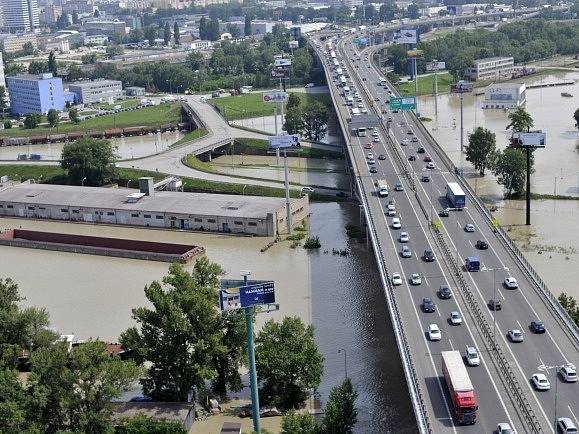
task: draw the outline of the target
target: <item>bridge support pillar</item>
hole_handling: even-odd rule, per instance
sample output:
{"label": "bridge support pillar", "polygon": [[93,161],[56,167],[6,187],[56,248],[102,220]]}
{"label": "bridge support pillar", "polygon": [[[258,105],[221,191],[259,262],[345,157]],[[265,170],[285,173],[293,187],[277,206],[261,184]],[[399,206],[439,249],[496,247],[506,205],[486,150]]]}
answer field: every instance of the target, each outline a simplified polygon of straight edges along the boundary
{"label": "bridge support pillar", "polygon": [[208,153],[208,162],[211,162],[212,160],[212,151],[211,149]]}

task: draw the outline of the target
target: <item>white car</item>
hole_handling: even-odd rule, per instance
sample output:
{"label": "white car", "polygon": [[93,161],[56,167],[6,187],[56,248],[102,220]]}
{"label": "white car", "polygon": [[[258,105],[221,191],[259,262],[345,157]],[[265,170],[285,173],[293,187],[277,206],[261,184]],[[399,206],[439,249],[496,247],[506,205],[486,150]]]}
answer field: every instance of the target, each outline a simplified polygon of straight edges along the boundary
{"label": "white car", "polygon": [[411,284],[414,285],[421,285],[421,278],[419,274],[417,273],[413,273],[411,276]]}
{"label": "white car", "polygon": [[401,232],[400,235],[400,239],[399,237],[400,242],[404,243],[409,242],[409,236],[407,232]]}
{"label": "white car", "polygon": [[516,434],[515,432],[508,423],[499,423],[497,427],[496,432],[498,434]]}
{"label": "white car", "polygon": [[367,159],[374,159],[374,154],[371,152],[370,151],[367,155]]}
{"label": "white car", "polygon": [[310,194],[315,192],[314,188],[310,187],[302,187],[301,192],[303,194]]}
{"label": "white car", "polygon": [[409,143],[409,142],[408,138],[404,138],[401,142],[401,145],[404,146],[408,145]]}
{"label": "white car", "polygon": [[441,332],[439,328],[436,324],[430,324],[428,327],[428,335],[430,340],[432,341],[436,341],[441,340]]}
{"label": "white car", "polygon": [[454,311],[450,313],[450,321],[452,325],[458,325],[462,324],[462,319],[459,313],[459,312]]}
{"label": "white car", "polygon": [[373,142],[378,143],[376,142],[380,142],[380,138],[378,137],[373,137]]}
{"label": "white car", "polygon": [[410,248],[406,245],[403,245],[401,252],[402,257],[405,258],[411,258],[412,256],[412,252]]}
{"label": "white car", "polygon": [[312,88],[316,85],[313,83],[308,83],[303,87],[308,88]]}
{"label": "white car", "polygon": [[508,336],[512,343],[513,342],[519,342],[519,343],[524,341],[524,336],[521,330],[515,329],[513,329],[508,331]]}
{"label": "white car", "polygon": [[433,162],[429,162],[428,164],[427,162],[426,168],[429,169],[435,169],[435,164]]}
{"label": "white car", "polygon": [[364,107],[363,103],[358,103],[358,108],[364,108]]}
{"label": "white car", "polygon": [[380,136],[379,135],[378,131],[374,130],[372,133],[372,136],[376,137]]}
{"label": "white car", "polygon": [[401,227],[401,223],[399,218],[393,218],[391,223],[391,227],[394,229],[400,229]]}
{"label": "white car", "polygon": [[388,216],[394,216],[396,215],[396,211],[395,208],[388,208],[386,213],[387,213]]}
{"label": "white car", "polygon": [[465,353],[467,365],[472,366],[479,366],[480,364],[480,359],[477,351],[475,347],[467,346],[466,347],[466,351]]}
{"label": "white car", "polygon": [[547,378],[544,374],[540,373],[536,373],[532,376],[531,380],[536,390],[540,390],[545,391],[550,389],[550,384]]}
{"label": "white car", "polygon": [[401,274],[397,272],[396,272],[392,274],[392,284],[395,286],[402,285],[402,281]]}
{"label": "white car", "polygon": [[504,281],[505,286],[510,289],[514,289],[518,288],[518,284],[517,280],[513,277],[506,277]]}
{"label": "white car", "polygon": [[575,366],[571,364],[569,364],[560,367],[559,371],[558,371],[560,376],[562,377],[563,381],[571,383],[572,382],[576,382],[578,381],[577,372]]}
{"label": "white car", "polygon": [[466,232],[474,232],[475,230],[475,228],[473,224],[469,223],[467,224],[466,224],[464,228]]}

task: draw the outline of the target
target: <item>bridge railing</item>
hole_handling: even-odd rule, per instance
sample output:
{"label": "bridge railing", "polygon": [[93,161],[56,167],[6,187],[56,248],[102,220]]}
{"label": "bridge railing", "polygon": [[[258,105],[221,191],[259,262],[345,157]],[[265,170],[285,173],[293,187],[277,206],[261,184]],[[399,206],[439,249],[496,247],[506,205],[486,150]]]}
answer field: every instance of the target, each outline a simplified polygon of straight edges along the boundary
{"label": "bridge railing", "polygon": [[[378,266],[391,321],[400,355],[402,364],[418,426],[420,433],[431,433],[432,429],[428,413],[426,400],[419,385],[419,376],[412,358],[412,350],[404,331],[402,317],[395,299],[390,281],[384,253],[378,237],[374,220],[366,199],[366,192],[359,174],[361,173],[358,167],[355,156],[353,154],[350,138],[350,132],[343,118],[338,111],[338,120],[344,136],[351,163],[356,169],[356,184],[364,211],[370,238],[374,247],[374,252]],[[335,108],[340,106],[336,96],[336,90],[332,83],[329,70],[324,66],[326,78],[330,88],[330,94]],[[342,59],[345,56],[342,51]]]}

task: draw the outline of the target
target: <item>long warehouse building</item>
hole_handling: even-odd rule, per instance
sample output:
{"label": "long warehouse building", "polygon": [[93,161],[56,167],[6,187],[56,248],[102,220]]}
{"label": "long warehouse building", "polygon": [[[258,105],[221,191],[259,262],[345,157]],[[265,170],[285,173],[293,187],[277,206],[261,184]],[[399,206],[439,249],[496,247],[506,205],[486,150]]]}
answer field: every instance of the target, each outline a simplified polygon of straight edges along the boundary
{"label": "long warehouse building", "polygon": [[[249,234],[260,236],[275,236],[279,234],[287,233],[285,199],[281,198],[164,191],[154,191],[152,178],[140,178],[140,192],[131,189],[119,188],[105,188],[23,183],[0,188],[0,216],[73,221],[108,224],[202,231]],[[297,199],[291,199],[290,204],[293,226],[298,224],[309,215],[309,204],[307,196]]]}

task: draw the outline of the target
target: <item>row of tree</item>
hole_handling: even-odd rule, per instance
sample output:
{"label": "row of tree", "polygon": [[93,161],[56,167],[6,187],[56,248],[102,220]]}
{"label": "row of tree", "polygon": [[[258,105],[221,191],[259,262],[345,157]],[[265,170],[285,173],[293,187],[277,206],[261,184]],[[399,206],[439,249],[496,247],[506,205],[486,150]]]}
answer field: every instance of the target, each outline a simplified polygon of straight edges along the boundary
{"label": "row of tree", "polygon": [[316,141],[320,141],[326,136],[328,117],[328,107],[319,101],[314,100],[306,104],[302,104],[300,96],[296,93],[290,93],[285,116],[284,130],[291,134],[300,134],[310,140]]}
{"label": "row of tree", "polygon": [[561,305],[566,311],[575,323],[579,326],[579,304],[575,298],[563,292],[559,295],[558,300]]}

